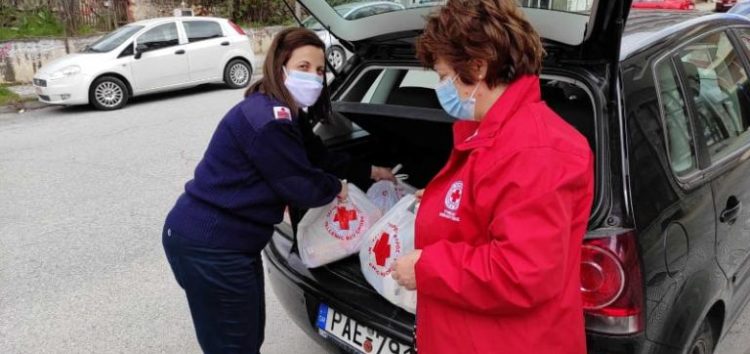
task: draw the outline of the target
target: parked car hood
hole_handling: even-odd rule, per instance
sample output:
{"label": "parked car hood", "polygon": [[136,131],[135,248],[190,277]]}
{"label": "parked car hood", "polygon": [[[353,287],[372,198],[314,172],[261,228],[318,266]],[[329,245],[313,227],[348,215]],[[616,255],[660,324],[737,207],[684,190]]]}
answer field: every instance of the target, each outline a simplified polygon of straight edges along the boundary
{"label": "parked car hood", "polygon": [[103,62],[103,60],[111,58],[111,55],[106,55],[109,53],[76,53],[74,54],[70,54],[54,60],[43,66],[38,72],[38,74],[51,74],[70,66],[75,65],[80,66],[83,71],[88,67]]}
{"label": "parked car hood", "polygon": [[[556,58],[605,61],[616,61],[619,57],[619,46],[622,33],[632,0],[593,0],[590,7],[585,5],[585,10],[576,12],[534,8],[523,8],[528,19],[543,38],[549,51],[554,51]],[[413,56],[413,41],[424,29],[425,17],[438,8],[442,3],[431,2],[424,5],[352,20],[343,19],[325,0],[299,0],[300,4],[351,51],[366,57],[375,57],[382,56],[384,51],[393,57],[406,56]],[[567,5],[571,7],[578,3],[587,4],[585,0],[568,0]]]}

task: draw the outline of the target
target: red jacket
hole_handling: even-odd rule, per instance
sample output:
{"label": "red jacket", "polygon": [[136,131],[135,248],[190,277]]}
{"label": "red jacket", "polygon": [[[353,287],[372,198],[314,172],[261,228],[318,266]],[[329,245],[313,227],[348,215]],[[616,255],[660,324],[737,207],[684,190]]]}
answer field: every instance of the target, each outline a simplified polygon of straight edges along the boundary
{"label": "red jacket", "polygon": [[446,165],[427,187],[416,220],[416,248],[423,251],[415,269],[418,295],[417,314],[417,346],[420,354],[454,353],[487,353],[580,354],[586,352],[584,323],[579,273],[582,238],[586,231],[593,195],[593,157],[586,139],[541,101],[539,77],[526,76],[512,83],[480,122],[457,122],[454,127],[454,149]]}

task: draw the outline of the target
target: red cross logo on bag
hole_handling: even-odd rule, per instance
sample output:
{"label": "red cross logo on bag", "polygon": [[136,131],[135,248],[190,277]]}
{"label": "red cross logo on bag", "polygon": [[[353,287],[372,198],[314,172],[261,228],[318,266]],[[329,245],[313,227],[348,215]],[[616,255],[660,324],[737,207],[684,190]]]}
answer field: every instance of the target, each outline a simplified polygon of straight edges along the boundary
{"label": "red cross logo on bag", "polygon": [[375,256],[376,262],[378,266],[384,267],[387,259],[391,256],[391,246],[389,243],[390,236],[387,232],[383,232],[378,239],[373,247],[373,252]]}
{"label": "red cross logo on bag", "polygon": [[352,210],[347,209],[346,206],[339,206],[334,217],[334,221],[338,223],[341,230],[350,230],[350,221],[353,221],[357,219],[357,211],[352,209]]}
{"label": "red cross logo on bag", "polygon": [[356,206],[337,205],[330,208],[326,216],[324,226],[329,235],[341,240],[348,241],[362,235],[369,226],[367,214],[362,213]]}
{"label": "red cross logo on bag", "polygon": [[368,250],[369,252],[369,266],[379,277],[386,277],[392,272],[395,261],[402,252],[401,242],[398,236],[399,228],[397,224],[388,223],[377,237],[371,238]]}

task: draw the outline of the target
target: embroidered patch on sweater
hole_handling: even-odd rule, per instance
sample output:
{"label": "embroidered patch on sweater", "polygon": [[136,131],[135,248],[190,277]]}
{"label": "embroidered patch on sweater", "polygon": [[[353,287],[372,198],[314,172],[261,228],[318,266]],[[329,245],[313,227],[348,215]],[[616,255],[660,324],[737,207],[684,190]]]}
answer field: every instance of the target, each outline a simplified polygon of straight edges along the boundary
{"label": "embroidered patch on sweater", "polygon": [[291,113],[289,109],[287,107],[275,106],[273,109],[275,119],[291,119]]}

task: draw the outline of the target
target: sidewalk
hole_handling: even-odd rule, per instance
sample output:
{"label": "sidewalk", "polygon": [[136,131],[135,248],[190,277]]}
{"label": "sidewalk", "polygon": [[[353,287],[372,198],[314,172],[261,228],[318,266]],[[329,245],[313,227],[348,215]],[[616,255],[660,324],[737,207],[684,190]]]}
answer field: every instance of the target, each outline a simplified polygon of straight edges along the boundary
{"label": "sidewalk", "polygon": [[20,105],[14,105],[0,106],[0,114],[11,113],[22,113],[28,110],[37,109],[49,106],[41,102],[39,102],[32,85],[18,85],[16,86],[6,86],[7,89],[17,94],[20,98]]}

